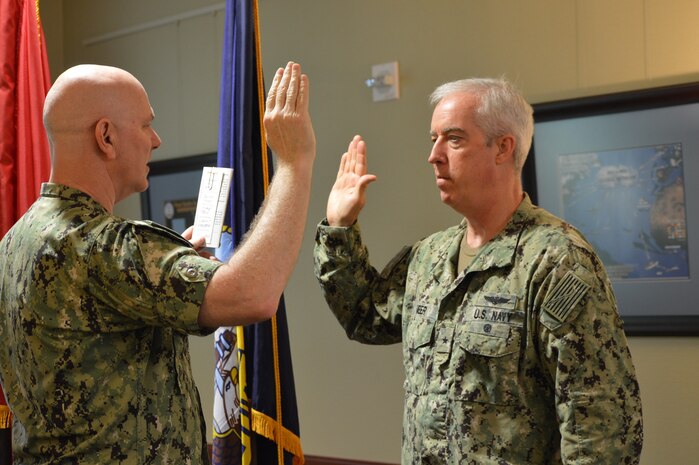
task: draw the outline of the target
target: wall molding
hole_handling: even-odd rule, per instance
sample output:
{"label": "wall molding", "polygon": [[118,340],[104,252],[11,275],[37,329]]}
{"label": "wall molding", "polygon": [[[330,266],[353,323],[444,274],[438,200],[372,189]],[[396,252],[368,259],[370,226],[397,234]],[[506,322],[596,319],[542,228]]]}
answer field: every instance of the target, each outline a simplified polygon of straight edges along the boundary
{"label": "wall molding", "polygon": [[193,10],[174,15],[168,16],[154,20],[138,24],[97,36],[86,39],[82,42],[84,46],[89,46],[104,42],[110,41],[121,37],[179,22],[184,20],[225,10],[226,4],[224,2]]}

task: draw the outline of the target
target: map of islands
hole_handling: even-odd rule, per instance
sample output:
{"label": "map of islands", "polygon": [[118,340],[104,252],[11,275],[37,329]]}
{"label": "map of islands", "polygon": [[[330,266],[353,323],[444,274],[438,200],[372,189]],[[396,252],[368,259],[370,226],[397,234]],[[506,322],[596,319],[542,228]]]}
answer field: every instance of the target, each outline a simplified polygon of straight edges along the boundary
{"label": "map of islands", "polygon": [[668,279],[689,278],[682,143],[667,144],[597,152],[559,155],[558,160],[562,217],[580,230],[593,245],[603,262],[611,279],[619,280],[636,279]]}

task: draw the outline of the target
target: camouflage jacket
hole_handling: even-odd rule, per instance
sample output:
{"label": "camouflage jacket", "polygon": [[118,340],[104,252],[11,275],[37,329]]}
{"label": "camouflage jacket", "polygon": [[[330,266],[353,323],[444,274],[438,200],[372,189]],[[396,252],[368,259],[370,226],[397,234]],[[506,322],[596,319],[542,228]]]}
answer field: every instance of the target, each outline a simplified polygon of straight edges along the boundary
{"label": "camouflage jacket", "polygon": [[172,231],[149,222],[131,221],[109,215],[104,208],[82,192],[54,184],[43,184],[40,198],[0,242],[0,378],[14,415],[13,444],[15,464],[207,464],[205,430],[198,392],[193,382],[188,349],[188,333],[206,333],[197,326],[198,313],[208,283],[219,263],[201,258],[184,239]]}
{"label": "camouflage jacket", "polygon": [[638,464],[642,445],[642,421],[639,388],[613,292],[601,262],[578,231],[547,212],[532,205],[527,196],[502,232],[482,248],[467,269],[457,276],[456,265],[465,223],[435,234],[400,252],[380,274],[371,266],[357,226],[336,229],[322,222],[318,229],[315,253],[316,273],[330,307],[350,338],[369,345],[402,342],[406,377],[402,464],[476,464],[480,465],[567,464]]}

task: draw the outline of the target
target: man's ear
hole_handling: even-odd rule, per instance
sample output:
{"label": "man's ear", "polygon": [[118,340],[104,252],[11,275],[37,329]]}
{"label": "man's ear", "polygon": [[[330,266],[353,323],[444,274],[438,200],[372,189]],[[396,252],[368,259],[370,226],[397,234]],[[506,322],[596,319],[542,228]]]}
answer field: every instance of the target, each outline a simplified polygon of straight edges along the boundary
{"label": "man's ear", "polygon": [[496,143],[497,143],[498,152],[496,156],[496,163],[499,164],[509,161],[513,161],[514,158],[515,140],[514,136],[508,134],[497,139]]}
{"label": "man's ear", "polygon": [[95,130],[95,140],[100,151],[104,154],[107,159],[112,159],[116,158],[116,150],[114,144],[116,141],[116,131],[113,123],[107,118],[102,118],[96,123]]}

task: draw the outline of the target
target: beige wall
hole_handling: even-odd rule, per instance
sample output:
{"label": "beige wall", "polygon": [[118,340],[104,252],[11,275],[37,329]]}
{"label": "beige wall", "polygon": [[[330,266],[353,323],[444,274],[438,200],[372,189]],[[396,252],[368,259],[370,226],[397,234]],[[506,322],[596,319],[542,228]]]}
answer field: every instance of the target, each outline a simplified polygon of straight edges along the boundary
{"label": "beige wall", "polygon": [[[286,292],[304,449],[310,454],[399,463],[402,394],[402,371],[399,347],[370,347],[348,342],[327,309],[313,277],[311,256],[314,224],[324,216],[324,204],[342,152],[353,135],[360,132],[368,142],[370,170],[380,179],[369,188],[369,201],[360,221],[375,264],[380,268],[400,247],[459,219],[440,203],[426,159],[430,147],[428,93],[441,82],[472,75],[506,75],[517,82],[532,103],[696,80],[699,76],[698,2],[691,0],[490,0],[260,0],[262,45],[266,76],[290,59],[300,61],[311,78],[313,114],[318,141],[318,155],[308,229],[297,269]],[[219,62],[224,14],[207,14],[88,46],[84,41],[116,30],[220,3],[212,0],[120,0],[65,0],[42,2],[49,46],[55,76],[62,67],[88,61],[126,67],[144,82],[156,112],[156,126],[164,142],[156,157],[162,159],[215,151],[217,138]],[[642,388],[646,435],[642,465],[693,464],[699,454],[698,434],[699,338],[631,338],[630,342]],[[397,60],[401,64],[401,100],[372,104],[370,91],[363,84],[373,64]],[[192,340],[194,368],[207,413],[211,410],[213,357],[210,338]],[[137,197],[120,205],[121,214],[140,216]],[[697,182],[690,174],[685,182]]]}

